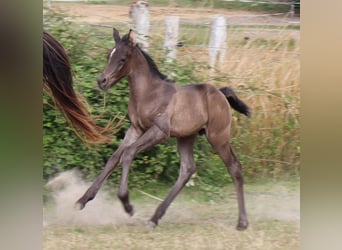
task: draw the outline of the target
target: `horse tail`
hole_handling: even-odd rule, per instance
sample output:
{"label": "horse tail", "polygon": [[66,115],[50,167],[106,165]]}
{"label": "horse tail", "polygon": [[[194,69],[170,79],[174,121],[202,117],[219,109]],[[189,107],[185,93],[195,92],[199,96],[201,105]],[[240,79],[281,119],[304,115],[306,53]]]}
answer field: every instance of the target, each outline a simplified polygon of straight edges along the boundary
{"label": "horse tail", "polygon": [[251,113],[250,112],[250,108],[240,99],[239,99],[235,93],[231,88],[227,87],[223,87],[219,89],[223,94],[224,94],[232,108],[241,113],[249,117],[250,117]]}
{"label": "horse tail", "polygon": [[57,106],[68,122],[73,128],[78,137],[87,145],[97,143],[107,143],[111,142],[113,129],[112,125],[113,121],[112,119],[105,127],[101,127],[96,124],[97,119],[91,117],[86,107],[86,102],[73,88],[73,73],[68,55],[61,44],[54,38],[44,30],[43,35],[43,85],[44,91],[52,97],[57,105]]}

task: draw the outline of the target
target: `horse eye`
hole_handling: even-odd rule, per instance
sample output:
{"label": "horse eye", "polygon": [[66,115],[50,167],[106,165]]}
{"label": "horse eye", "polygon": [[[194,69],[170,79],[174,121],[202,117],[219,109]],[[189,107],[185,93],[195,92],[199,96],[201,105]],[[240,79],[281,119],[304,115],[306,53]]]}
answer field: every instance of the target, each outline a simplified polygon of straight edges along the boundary
{"label": "horse eye", "polygon": [[123,59],[120,59],[119,63],[124,63],[125,62],[125,58],[121,58]]}

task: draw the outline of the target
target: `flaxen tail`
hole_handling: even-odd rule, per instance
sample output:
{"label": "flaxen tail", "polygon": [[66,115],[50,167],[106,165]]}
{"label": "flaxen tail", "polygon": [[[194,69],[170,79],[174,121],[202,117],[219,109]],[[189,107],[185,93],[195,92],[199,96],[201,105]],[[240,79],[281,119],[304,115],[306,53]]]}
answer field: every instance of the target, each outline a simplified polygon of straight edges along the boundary
{"label": "flaxen tail", "polygon": [[249,117],[250,117],[251,113],[250,112],[250,108],[241,100],[240,100],[232,89],[228,87],[224,87],[219,89],[226,97],[228,101],[232,108],[241,113]]}

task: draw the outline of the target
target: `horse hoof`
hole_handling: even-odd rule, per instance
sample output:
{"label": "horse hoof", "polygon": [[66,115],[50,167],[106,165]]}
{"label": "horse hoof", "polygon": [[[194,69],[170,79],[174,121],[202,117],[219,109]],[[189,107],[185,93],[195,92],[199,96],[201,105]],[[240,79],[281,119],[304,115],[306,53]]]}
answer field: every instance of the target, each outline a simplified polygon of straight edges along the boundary
{"label": "horse hoof", "polygon": [[77,201],[74,206],[75,209],[78,210],[82,210],[85,206],[85,204],[83,202],[79,201]]}
{"label": "horse hoof", "polygon": [[128,213],[131,217],[135,214],[134,208],[132,207]]}
{"label": "horse hoof", "polygon": [[236,227],[237,230],[240,231],[246,230],[248,226],[248,222],[246,221],[240,221]]}
{"label": "horse hoof", "polygon": [[128,205],[126,206],[125,204],[124,208],[126,213],[132,217],[134,214],[135,213],[134,208],[132,205]]}
{"label": "horse hoof", "polygon": [[154,229],[157,225],[156,223],[150,220],[145,223],[146,228],[150,229]]}

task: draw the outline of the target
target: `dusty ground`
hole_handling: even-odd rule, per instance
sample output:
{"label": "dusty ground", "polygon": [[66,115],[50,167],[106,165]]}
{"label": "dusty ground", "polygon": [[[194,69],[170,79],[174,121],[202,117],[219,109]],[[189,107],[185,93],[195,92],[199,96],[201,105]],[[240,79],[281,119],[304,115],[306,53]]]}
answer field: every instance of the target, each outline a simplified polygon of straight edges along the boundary
{"label": "dusty ground", "polygon": [[[240,250],[253,249],[285,249],[294,250],[299,249],[300,244],[299,229],[299,189],[298,182],[284,183],[264,183],[257,185],[246,185],[246,201],[250,224],[249,228],[245,231],[241,232],[234,230],[237,218],[237,207],[235,193],[233,187],[226,187],[224,200],[217,199],[205,201],[200,199],[185,189],[171,205],[157,228],[153,229],[147,228],[145,223],[152,214],[160,201],[146,196],[132,198],[132,203],[135,207],[136,214],[131,218],[124,213],[121,205],[115,195],[111,195],[102,189],[96,198],[87,204],[84,210],[78,211],[73,209],[74,202],[85,191],[89,184],[78,177],[74,171],[63,173],[49,184],[53,198],[44,208],[44,249],[78,249],[200,249],[236,249]],[[156,196],[163,197],[159,192]]]}
{"label": "dusty ground", "polygon": [[[149,8],[150,14],[150,21],[164,21],[166,16],[173,15],[179,16],[182,21],[199,21],[203,22],[211,20],[212,16],[217,15],[225,15],[231,23],[266,23],[277,24],[296,23],[299,21],[299,17],[290,18],[282,16],[263,16],[263,14],[244,11],[218,9],[198,8],[186,8],[164,7],[152,7]],[[129,6],[104,5],[96,4],[74,3],[57,2],[55,3],[51,3],[50,7],[55,10],[68,15],[73,19],[80,22],[91,23],[126,22],[132,21],[129,17]]]}

